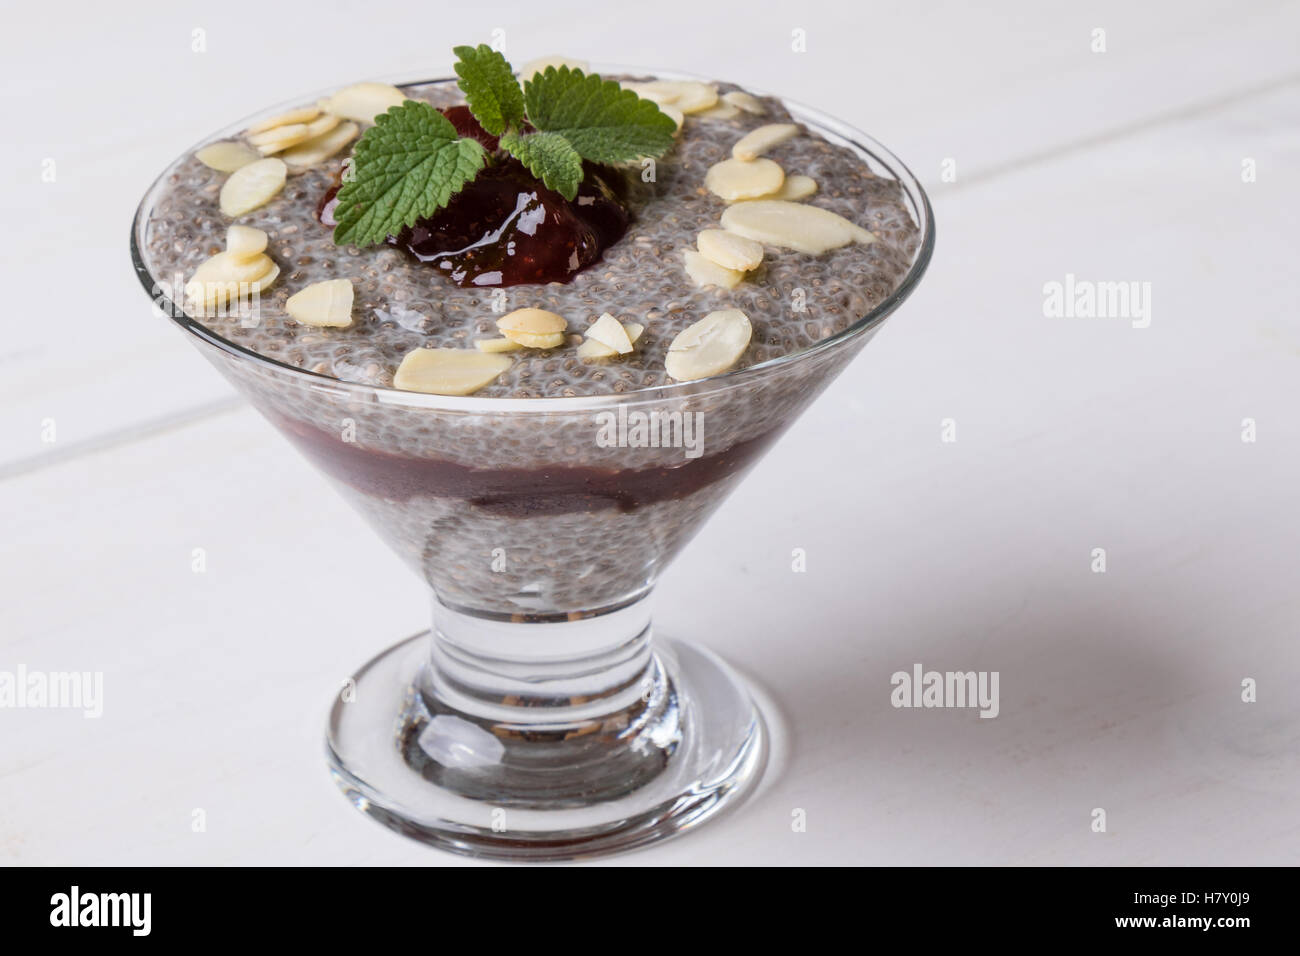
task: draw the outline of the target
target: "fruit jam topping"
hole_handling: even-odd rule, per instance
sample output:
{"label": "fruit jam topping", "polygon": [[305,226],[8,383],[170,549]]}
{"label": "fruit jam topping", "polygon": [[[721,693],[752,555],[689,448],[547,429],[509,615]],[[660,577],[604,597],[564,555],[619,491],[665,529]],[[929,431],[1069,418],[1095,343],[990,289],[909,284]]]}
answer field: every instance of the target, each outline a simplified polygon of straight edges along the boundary
{"label": "fruit jam topping", "polygon": [[[618,172],[584,162],[584,177],[573,202],[546,187],[515,159],[500,155],[433,217],[424,218],[386,240],[423,262],[433,265],[461,287],[485,287],[568,281],[574,274],[599,260],[604,250],[623,236],[630,219],[613,186],[620,184]],[[481,128],[465,106],[441,110],[462,135],[478,139],[488,150],[496,150],[497,140]],[[319,212],[320,222],[332,228],[338,184],[325,194]]]}

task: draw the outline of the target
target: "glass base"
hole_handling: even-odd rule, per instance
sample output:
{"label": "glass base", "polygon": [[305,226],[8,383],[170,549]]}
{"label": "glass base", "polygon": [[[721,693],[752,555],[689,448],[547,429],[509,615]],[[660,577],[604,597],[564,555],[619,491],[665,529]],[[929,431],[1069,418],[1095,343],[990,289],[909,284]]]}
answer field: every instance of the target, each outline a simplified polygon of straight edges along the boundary
{"label": "glass base", "polygon": [[556,861],[591,857],[643,847],[689,829],[738,802],[758,782],[767,756],[763,721],[741,679],[712,653],[691,644],[650,636],[648,625],[638,638],[602,655],[596,673],[624,676],[607,692],[548,697],[543,686],[531,697],[527,681],[502,695],[494,669],[490,699],[474,683],[488,658],[468,659],[438,631],[421,633],[385,651],[358,671],[331,710],[327,739],[328,756],[335,781],[356,807],[397,832],[441,849],[477,857],[513,861]]}

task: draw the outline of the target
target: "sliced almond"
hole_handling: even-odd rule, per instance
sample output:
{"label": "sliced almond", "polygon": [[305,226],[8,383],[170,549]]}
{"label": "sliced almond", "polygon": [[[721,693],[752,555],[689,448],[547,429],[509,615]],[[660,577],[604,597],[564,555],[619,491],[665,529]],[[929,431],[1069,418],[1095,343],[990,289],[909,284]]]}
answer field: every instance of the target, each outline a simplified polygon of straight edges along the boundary
{"label": "sliced almond", "polygon": [[272,263],[271,268],[257,280],[251,284],[251,291],[255,291],[259,294],[269,288],[276,280],[281,271],[277,264]]}
{"label": "sliced almond", "polygon": [[300,124],[280,126],[248,137],[250,143],[255,146],[264,154],[275,152],[304,141],[308,138],[308,124]]}
{"label": "sliced almond", "polygon": [[316,165],[328,159],[337,153],[358,134],[359,128],[355,122],[343,122],[321,135],[305,141],[285,151],[281,157],[288,166],[296,172]]}
{"label": "sliced almond", "polygon": [[[577,354],[580,359],[601,359],[617,357],[619,353],[605,343],[593,338],[587,338],[579,346]],[[637,342],[644,330],[644,326],[634,322],[624,322],[620,324],[624,332],[633,346]]]}
{"label": "sliced almond", "polygon": [[187,308],[202,314],[228,301],[238,300],[251,291],[249,283],[241,283],[231,280],[210,279],[208,280],[192,280],[185,285],[184,290],[187,302]]}
{"label": "sliced almond", "polygon": [[340,125],[342,119],[331,114],[326,114],[305,125],[305,132],[298,138],[290,142],[275,143],[270,146],[259,146],[259,150],[265,154],[274,153],[292,146],[307,148],[310,143],[328,133]]}
{"label": "sliced almond", "polygon": [[322,103],[324,111],[341,118],[366,123],[373,123],[376,116],[386,113],[391,107],[400,105],[407,99],[406,94],[396,87],[389,84],[370,82],[363,82],[340,89]]}
{"label": "sliced almond", "polygon": [[733,204],[722,214],[721,223],[726,230],[759,242],[815,255],[855,242],[868,243],[876,241],[873,234],[835,213],[810,205],[779,200],[757,200]]}
{"label": "sliced almond", "polygon": [[685,261],[685,269],[688,276],[696,286],[702,287],[711,285],[726,289],[734,288],[744,277],[744,273],[721,266],[693,249],[684,249],[683,253]]}
{"label": "sliced almond", "polygon": [[265,255],[240,258],[234,256],[229,252],[222,252],[207,259],[193,272],[193,281],[203,282],[212,281],[241,282],[253,282],[263,277],[275,263]]}
{"label": "sliced almond", "polygon": [[723,101],[753,115],[762,115],[766,113],[767,109],[761,100],[746,92],[737,90],[721,95]]}
{"label": "sliced almond", "polygon": [[578,358],[584,360],[613,358],[619,355],[616,351],[598,340],[588,338],[584,340],[579,346],[576,353]]}
{"label": "sliced almond", "polygon": [[250,127],[247,131],[249,135],[260,133],[281,126],[308,123],[317,118],[321,111],[319,107],[313,106],[292,110],[259,122]]}
{"label": "sliced almond", "polygon": [[223,141],[210,144],[196,151],[195,156],[205,165],[212,169],[222,172],[231,173],[261,158],[261,154],[243,142]]}
{"label": "sliced almond", "polygon": [[260,255],[244,260],[235,259],[226,251],[210,258],[200,265],[184,289],[187,298],[202,303],[205,308],[210,308],[228,300],[241,298],[245,295],[260,291],[270,285],[279,273],[279,268],[268,256]]}
{"label": "sliced almond", "polygon": [[536,308],[521,308],[508,313],[497,320],[497,327],[503,334],[511,332],[539,335],[565,332],[567,328],[567,320],[556,313]]}
{"label": "sliced almond", "polygon": [[716,86],[697,81],[682,81],[656,80],[644,83],[626,84],[625,88],[631,88],[641,96],[674,106],[686,115],[713,107],[718,101]]}
{"label": "sliced almond", "polygon": [[733,367],[748,346],[752,335],[751,323],[741,310],[729,309],[710,313],[678,334],[670,345],[665,360],[665,367],[670,376],[679,381],[689,381],[718,374]]}
{"label": "sliced almond", "polygon": [[755,128],[745,135],[733,145],[732,154],[734,158],[744,161],[754,160],[778,145],[788,141],[799,134],[800,128],[795,124],[781,123],[783,124],[768,124]]}
{"label": "sliced almond", "polygon": [[728,120],[733,119],[740,114],[739,108],[727,102],[720,101],[713,106],[693,114],[697,119]]}
{"label": "sliced almond", "polygon": [[787,176],[780,189],[773,193],[757,198],[790,201],[798,201],[814,195],[818,190],[818,186],[815,180],[805,175],[796,174]]}
{"label": "sliced almond", "polygon": [[529,61],[517,71],[521,82],[525,81],[553,66],[557,68],[564,66],[590,73],[590,64],[586,61],[558,56],[546,56]]}
{"label": "sliced almond", "polygon": [[488,353],[500,353],[519,350],[523,348],[522,345],[510,339],[502,337],[503,338],[486,339],[478,340],[474,343],[479,350]]}
{"label": "sliced almond", "polygon": [[285,183],[287,168],[284,162],[277,158],[265,158],[246,165],[233,172],[221,189],[219,199],[221,212],[228,217],[238,217],[263,205],[279,193]]}
{"label": "sliced almond", "polygon": [[650,100],[661,106],[672,104],[676,96],[675,92],[665,91],[654,88],[649,83],[625,81],[619,84],[622,88],[634,92],[641,98]]}
{"label": "sliced almond", "polygon": [[784,172],[780,166],[771,160],[759,158],[753,161],[741,161],[733,158],[716,163],[706,173],[705,186],[712,192],[728,202],[755,198],[774,192],[779,189],[784,181]]}
{"label": "sliced almond", "polygon": [[623,325],[610,313],[606,312],[585,332],[587,339],[597,341],[612,349],[619,354],[627,354],[633,351],[633,343]]}
{"label": "sliced almond", "polygon": [[703,230],[697,237],[697,246],[700,253],[718,265],[728,269],[744,272],[754,270],[762,263],[763,249],[760,244],[752,240],[724,230]]}
{"label": "sliced almond", "polygon": [[289,316],[299,323],[310,326],[343,328],[352,325],[352,310],[354,299],[354,289],[350,279],[340,278],[310,284],[287,299],[285,309]]}
{"label": "sliced almond", "polygon": [[667,104],[657,104],[660,111],[669,117],[675,123],[677,128],[676,132],[680,132],[684,125],[685,117],[683,113],[674,106]]}
{"label": "sliced almond", "polygon": [[307,124],[307,141],[321,136],[339,126],[342,121],[340,117],[330,114],[323,114]]}
{"label": "sliced almond", "polygon": [[226,254],[236,260],[247,260],[259,255],[264,252],[267,246],[268,236],[266,232],[256,228],[237,224],[233,224],[227,229],[226,244]]}
{"label": "sliced almond", "polygon": [[561,332],[549,333],[531,333],[508,331],[503,333],[506,338],[525,348],[542,349],[551,349],[563,346],[566,340],[565,334]]}
{"label": "sliced almond", "polygon": [[418,348],[406,355],[395,372],[393,382],[396,388],[433,394],[452,395],[467,395],[491,383],[513,363],[508,356],[486,354],[476,350],[443,348]]}
{"label": "sliced almond", "polygon": [[692,81],[686,81],[682,92],[671,105],[688,115],[704,111],[716,105],[718,101],[717,88],[711,85]]}

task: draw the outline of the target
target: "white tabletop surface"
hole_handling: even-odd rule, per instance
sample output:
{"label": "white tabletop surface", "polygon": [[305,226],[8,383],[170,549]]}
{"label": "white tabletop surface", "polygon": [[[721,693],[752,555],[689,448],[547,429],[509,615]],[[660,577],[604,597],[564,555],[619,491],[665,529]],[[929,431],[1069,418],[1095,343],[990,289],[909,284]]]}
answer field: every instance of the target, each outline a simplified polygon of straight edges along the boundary
{"label": "white tabletop surface", "polygon": [[[5,109],[0,246],[8,303],[0,345],[0,669],[103,671],[104,716],[59,710],[0,710],[0,862],[8,864],[462,864],[367,821],[333,789],[321,756],[324,711],[341,679],[378,650],[425,625],[421,587],[331,490],[149,306],[128,266],[127,229],[135,204],[161,166],[212,128],[299,92],[402,71],[447,72],[452,44],[502,37],[513,60],[551,53],[707,73],[810,102],[871,132],[906,160],[930,190],[938,226],[938,250],[923,286],[732,497],[661,581],[656,614],[663,629],[704,640],[761,685],[774,711],[778,749],[762,791],[728,818],[617,863],[1196,864],[1300,863],[1300,508],[1300,321],[1295,210],[1300,206],[1300,6],[1277,2],[911,4],[662,2],[623,11],[586,3],[436,3],[190,4],[148,0],[125,15],[101,3],[25,4],[0,37]],[[920,662],[926,669],[998,671],[1001,714],[892,708],[890,675]],[[1150,320],[1046,317],[1044,285],[1066,278],[1151,283]],[[806,549],[807,572],[791,571],[792,549]],[[1257,681],[1257,702],[1242,702],[1244,679]],[[208,570],[191,571],[192,550],[202,547]]]}

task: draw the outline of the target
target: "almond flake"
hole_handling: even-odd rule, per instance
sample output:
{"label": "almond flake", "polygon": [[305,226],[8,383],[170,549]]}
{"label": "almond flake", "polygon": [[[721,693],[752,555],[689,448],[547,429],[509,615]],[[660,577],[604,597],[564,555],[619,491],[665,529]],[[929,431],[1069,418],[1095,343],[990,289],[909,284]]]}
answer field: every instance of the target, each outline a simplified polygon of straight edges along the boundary
{"label": "almond flake", "polygon": [[221,252],[207,259],[194,271],[193,280],[201,282],[214,281],[239,282],[253,282],[265,275],[274,264],[273,260],[264,255],[241,258],[233,256],[230,252]]}
{"label": "almond flake", "polygon": [[711,285],[726,289],[735,287],[745,276],[742,272],[723,267],[693,249],[684,249],[683,253],[685,261],[685,269],[688,276],[696,286],[702,287]]}
{"label": "almond flake", "polygon": [[250,291],[260,293],[266,290],[274,283],[281,271],[277,264],[272,263],[271,268],[261,277],[251,284]]}
{"label": "almond flake", "polygon": [[260,133],[281,126],[296,124],[309,123],[321,114],[320,108],[313,106],[292,110],[259,122],[250,127],[247,131],[249,135]]}
{"label": "almond flake", "polygon": [[243,142],[223,141],[210,144],[197,150],[195,155],[205,166],[221,172],[232,173],[262,157],[260,153]]}
{"label": "almond flake", "polygon": [[351,280],[344,277],[310,284],[287,299],[285,309],[289,316],[299,323],[310,326],[343,328],[351,325],[354,290]]}
{"label": "almond flake", "polygon": [[201,304],[206,310],[230,299],[239,299],[268,287],[279,274],[279,268],[268,256],[260,255],[244,260],[236,259],[228,252],[222,252],[208,259],[198,267],[184,289],[187,299]]}
{"label": "almond flake", "polygon": [[759,197],[777,191],[784,181],[784,172],[780,166],[771,160],[761,158],[751,161],[744,161],[732,158],[715,164],[706,172],[705,186],[716,195],[729,202]]}
{"label": "almond flake", "polygon": [[640,97],[654,102],[661,107],[672,103],[676,96],[675,92],[661,91],[651,87],[650,83],[625,81],[620,83],[621,87],[635,93]]}
{"label": "almond flake", "polygon": [[733,367],[748,346],[752,335],[752,327],[746,315],[741,310],[730,309],[710,313],[678,334],[670,345],[665,360],[665,366],[669,375],[678,381],[689,381],[718,374]]}
{"label": "almond flake", "polygon": [[263,205],[279,193],[285,183],[287,168],[284,162],[277,158],[265,158],[246,165],[231,174],[221,189],[219,199],[221,212],[230,218],[238,217]]}
{"label": "almond flake", "polygon": [[281,156],[285,163],[296,172],[318,164],[330,158],[338,152],[357,135],[359,128],[355,122],[342,122],[331,130],[288,149]]}
{"label": "almond flake", "polygon": [[598,341],[620,354],[627,354],[633,351],[633,344],[628,334],[620,322],[610,313],[606,312],[586,331],[586,339]]}
{"label": "almond flake", "polygon": [[474,343],[479,350],[488,353],[498,353],[521,350],[524,347],[518,343],[507,338],[503,338],[486,339],[478,340]]}
{"label": "almond flake", "polygon": [[[578,358],[586,360],[593,359],[603,359],[616,357],[620,354],[605,343],[593,338],[588,338],[581,343],[577,351]],[[644,326],[635,322],[624,322],[620,324],[629,341],[634,345],[639,339],[644,330]]]}
{"label": "almond flake", "polygon": [[815,180],[805,175],[796,174],[787,176],[780,189],[772,193],[757,198],[789,201],[798,201],[816,194],[818,187]]}
{"label": "almond flake", "polygon": [[537,349],[551,349],[563,346],[567,340],[563,332],[547,333],[531,333],[511,331],[503,331],[504,336],[522,347]]}
{"label": "almond flake", "polygon": [[227,229],[226,244],[226,254],[236,260],[245,260],[250,259],[263,253],[267,247],[268,237],[267,233],[257,228],[237,224],[233,224]]}
{"label": "almond flake", "polygon": [[713,106],[693,114],[698,119],[721,120],[728,120],[733,119],[740,114],[739,108],[727,102],[720,101]]}
{"label": "almond flake", "polygon": [[503,334],[511,332],[540,335],[564,332],[567,328],[567,319],[555,313],[536,308],[523,308],[512,311],[497,320],[497,327]]}
{"label": "almond flake", "polygon": [[747,92],[741,91],[732,91],[722,95],[723,101],[753,115],[763,115],[768,111],[762,101]]}
{"label": "almond flake", "polygon": [[761,264],[763,256],[762,246],[754,241],[724,230],[703,230],[697,237],[697,246],[700,253],[718,265],[728,269],[744,272],[754,270]]}
{"label": "almond flake", "polygon": [[577,357],[582,360],[603,359],[615,357],[619,354],[608,346],[594,339],[585,339],[577,349]]}
{"label": "almond flake", "polygon": [[662,104],[672,105],[685,114],[695,113],[708,109],[716,104],[718,100],[716,86],[697,81],[654,80],[649,82],[624,84],[625,88],[631,89],[640,96]]}
{"label": "almond flake", "polygon": [[758,242],[814,255],[855,242],[868,243],[876,241],[873,234],[835,213],[811,205],[777,200],[757,200],[733,204],[722,214],[721,223],[724,229]]}
{"label": "almond flake", "polygon": [[366,123],[373,123],[375,117],[387,112],[391,107],[400,105],[407,99],[406,94],[396,87],[389,84],[370,82],[363,82],[346,87],[337,91],[322,104],[324,111],[341,118]]}
{"label": "almond flake", "polygon": [[394,374],[393,385],[399,389],[442,395],[467,395],[491,383],[513,363],[508,356],[486,354],[476,350],[443,348],[417,348],[405,356]]}
{"label": "almond flake", "polygon": [[248,137],[250,143],[255,146],[264,154],[276,152],[303,141],[308,138],[308,124],[291,124],[274,128]]}
{"label": "almond flake", "polygon": [[753,129],[733,145],[732,154],[735,159],[746,161],[754,160],[776,146],[786,142],[798,135],[800,130],[796,124],[767,124]]}
{"label": "almond flake", "polygon": [[267,155],[291,147],[299,147],[308,148],[311,143],[326,134],[340,125],[341,121],[339,117],[330,114],[326,114],[305,125],[305,130],[301,135],[290,142],[275,143],[268,146],[259,146],[260,151]]}
{"label": "almond flake", "polygon": [[342,121],[341,118],[331,114],[325,114],[312,121],[307,124],[307,139],[310,140],[321,136],[340,125]]}

